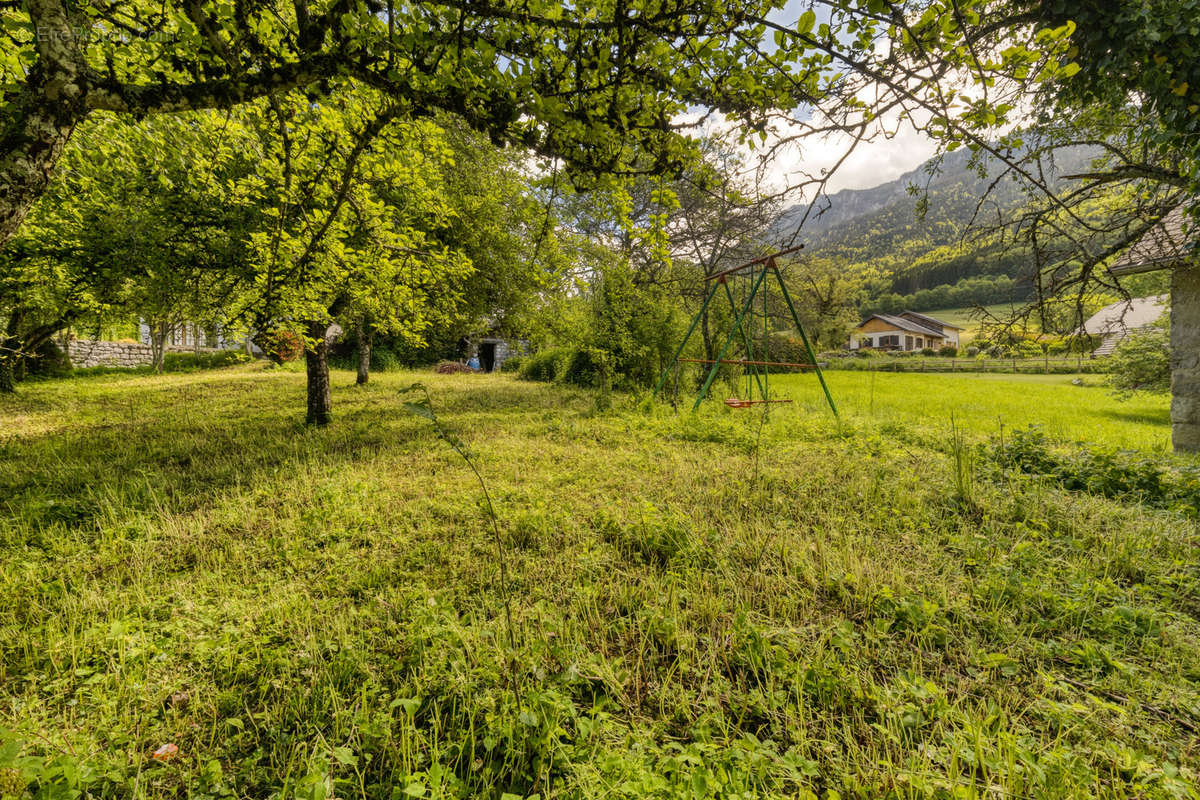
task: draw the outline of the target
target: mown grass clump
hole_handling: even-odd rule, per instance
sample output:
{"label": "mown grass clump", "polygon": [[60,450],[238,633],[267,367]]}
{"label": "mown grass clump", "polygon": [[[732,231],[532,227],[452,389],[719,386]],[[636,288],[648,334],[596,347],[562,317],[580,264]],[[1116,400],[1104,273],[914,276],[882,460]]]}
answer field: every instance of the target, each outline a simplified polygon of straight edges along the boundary
{"label": "mown grass clump", "polygon": [[[300,425],[304,375],[249,365],[222,372],[33,383],[0,403],[0,729],[0,784],[13,795],[73,788],[93,796],[416,797],[1194,797],[1200,721],[1200,592],[1195,519],[1127,496],[1068,490],[1001,465],[984,445],[992,426],[956,419],[975,456],[956,463],[948,418],[874,418],[849,403],[841,425],[801,402],[772,410],[769,422],[712,404],[693,417],[617,395],[614,411],[598,413],[591,393],[488,376],[419,376],[433,394],[439,422],[467,445],[497,508],[501,552],[474,475],[424,418],[404,412],[399,392],[415,375],[388,373],[355,390],[351,373],[335,373],[336,424],[318,431]],[[1136,436],[1142,422],[1105,419],[1113,436]],[[967,504],[957,472],[975,468]],[[505,592],[517,634],[509,640]],[[502,551],[509,581],[498,582]]]}

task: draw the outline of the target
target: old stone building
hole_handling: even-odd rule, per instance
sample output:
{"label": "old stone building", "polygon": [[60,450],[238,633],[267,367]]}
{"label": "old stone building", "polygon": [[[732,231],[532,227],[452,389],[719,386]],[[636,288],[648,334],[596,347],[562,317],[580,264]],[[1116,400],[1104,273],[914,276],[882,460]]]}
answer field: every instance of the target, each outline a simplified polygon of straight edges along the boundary
{"label": "old stone building", "polygon": [[1200,268],[1196,248],[1197,238],[1194,224],[1186,218],[1184,206],[1179,206],[1126,251],[1108,269],[1115,276],[1165,269],[1171,270],[1170,304],[1171,308],[1171,413],[1173,446],[1177,452],[1200,452]]}

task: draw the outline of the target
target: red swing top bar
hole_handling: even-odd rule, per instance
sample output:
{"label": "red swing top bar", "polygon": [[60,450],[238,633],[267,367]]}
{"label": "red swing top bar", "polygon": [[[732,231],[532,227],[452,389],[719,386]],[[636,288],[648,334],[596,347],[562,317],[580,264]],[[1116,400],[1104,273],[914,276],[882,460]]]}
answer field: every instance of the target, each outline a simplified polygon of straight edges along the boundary
{"label": "red swing top bar", "polygon": [[773,262],[775,258],[793,253],[802,250],[806,245],[801,244],[757,258],[737,266],[706,276],[706,280],[722,280],[732,274],[753,266],[769,262]]}

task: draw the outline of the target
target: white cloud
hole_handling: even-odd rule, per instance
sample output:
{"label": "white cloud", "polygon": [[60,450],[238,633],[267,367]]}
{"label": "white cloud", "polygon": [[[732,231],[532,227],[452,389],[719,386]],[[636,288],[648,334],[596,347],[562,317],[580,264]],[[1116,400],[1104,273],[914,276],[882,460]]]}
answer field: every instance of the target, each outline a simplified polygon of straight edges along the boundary
{"label": "white cloud", "polygon": [[859,189],[870,188],[895,179],[912,170],[935,154],[936,142],[905,124],[892,137],[878,136],[872,141],[860,143],[839,167],[838,163],[852,143],[852,138],[844,133],[820,138],[814,137],[790,148],[768,165],[764,175],[765,181],[774,187],[796,186],[804,181],[806,173],[814,176],[838,167],[827,183],[826,190],[830,195],[842,189]]}

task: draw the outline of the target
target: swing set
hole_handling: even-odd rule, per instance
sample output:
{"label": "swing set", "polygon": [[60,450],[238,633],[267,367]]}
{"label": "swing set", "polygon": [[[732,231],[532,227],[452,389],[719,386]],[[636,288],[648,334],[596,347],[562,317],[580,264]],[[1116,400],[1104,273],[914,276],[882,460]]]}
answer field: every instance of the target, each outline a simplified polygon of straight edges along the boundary
{"label": "swing set", "polygon": [[[669,376],[674,372],[677,392],[680,363],[694,363],[711,365],[693,407],[697,409],[705,398],[722,365],[736,365],[746,369],[745,398],[730,397],[723,402],[732,409],[745,409],[759,404],[790,403],[791,399],[771,397],[769,380],[770,366],[815,371],[834,417],[838,416],[837,408],[779,270],[775,259],[802,250],[804,244],[764,256],[706,277],[712,286],[669,365],[664,371],[655,389],[655,398],[661,392]],[[803,343],[809,363],[771,361],[769,355],[770,328],[767,307],[768,292],[764,290],[769,275],[773,275]],[[715,359],[681,358],[689,341],[713,300],[722,289],[735,317],[733,326]],[[755,299],[761,294],[762,346],[756,349],[754,333],[756,329]],[[730,278],[740,278],[747,287],[743,292],[744,300],[739,305],[730,286]],[[740,337],[745,353],[743,359],[726,358],[735,339]]]}

